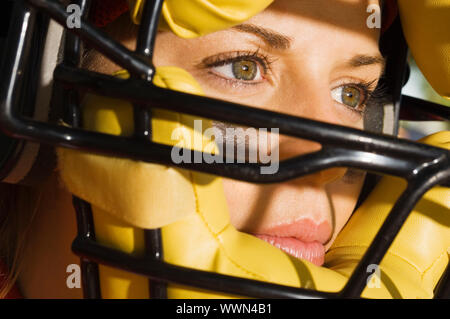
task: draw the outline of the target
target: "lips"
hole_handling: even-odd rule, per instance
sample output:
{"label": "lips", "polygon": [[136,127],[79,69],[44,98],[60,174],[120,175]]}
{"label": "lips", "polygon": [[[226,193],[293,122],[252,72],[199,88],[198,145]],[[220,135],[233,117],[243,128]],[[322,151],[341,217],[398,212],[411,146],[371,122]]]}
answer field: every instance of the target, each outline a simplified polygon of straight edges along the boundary
{"label": "lips", "polygon": [[303,219],[292,223],[280,225],[267,229],[258,234],[255,234],[255,236],[293,256],[300,259],[308,260],[316,265],[321,266],[324,262],[325,249],[324,244],[330,239],[332,231],[329,222],[323,222],[318,224],[309,219]]}

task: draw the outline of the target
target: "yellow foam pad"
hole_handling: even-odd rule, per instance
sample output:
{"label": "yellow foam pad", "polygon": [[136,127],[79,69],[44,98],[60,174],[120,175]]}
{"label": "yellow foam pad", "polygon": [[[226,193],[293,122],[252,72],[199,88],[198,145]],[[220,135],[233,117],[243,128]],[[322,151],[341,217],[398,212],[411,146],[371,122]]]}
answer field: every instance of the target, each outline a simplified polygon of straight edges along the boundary
{"label": "yellow foam pad", "polygon": [[399,0],[398,2],[402,25],[406,39],[416,63],[428,81],[439,94],[450,99],[450,0]]}
{"label": "yellow foam pad", "polygon": [[[274,0],[165,0],[163,4],[162,11],[161,27],[164,29],[169,29],[177,35],[184,38],[192,38],[228,28],[241,23],[247,20],[266,8]],[[139,25],[141,18],[145,0],[128,0],[131,10],[131,15],[134,22]]]}

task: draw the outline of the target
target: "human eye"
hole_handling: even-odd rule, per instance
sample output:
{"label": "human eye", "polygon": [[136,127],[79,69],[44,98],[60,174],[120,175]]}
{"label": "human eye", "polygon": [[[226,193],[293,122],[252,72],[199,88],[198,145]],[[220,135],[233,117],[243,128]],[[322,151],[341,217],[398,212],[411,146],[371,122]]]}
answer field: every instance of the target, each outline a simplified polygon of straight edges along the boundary
{"label": "human eye", "polygon": [[372,86],[374,81],[372,82],[366,82],[350,83],[341,85],[331,90],[331,96],[333,100],[343,105],[348,108],[352,111],[363,114],[367,100],[372,95],[373,91]]}
{"label": "human eye", "polygon": [[202,67],[208,69],[209,73],[228,81],[241,84],[258,84],[268,79],[269,75],[271,61],[270,61],[269,57],[262,54],[258,50],[253,52],[247,51],[238,51],[223,53],[213,56],[207,58],[202,61]]}
{"label": "human eye", "polygon": [[242,59],[243,60],[237,60],[218,66],[210,68],[212,71],[217,73],[227,78],[246,81],[261,81],[262,79],[260,68],[258,64],[254,61]]}

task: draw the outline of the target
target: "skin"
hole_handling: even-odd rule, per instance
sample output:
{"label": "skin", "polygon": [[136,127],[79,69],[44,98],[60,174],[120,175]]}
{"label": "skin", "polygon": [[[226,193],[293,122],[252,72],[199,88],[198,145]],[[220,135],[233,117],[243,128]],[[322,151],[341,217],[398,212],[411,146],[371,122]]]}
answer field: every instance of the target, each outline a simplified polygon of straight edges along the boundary
{"label": "skin", "polygon": [[[320,0],[297,1],[278,0],[266,10],[248,21],[246,25],[261,27],[281,34],[282,38],[290,43],[270,42],[254,32],[248,32],[248,27],[221,31],[196,39],[181,39],[168,32],[160,32],[157,37],[154,64],[158,66],[172,65],[183,68],[192,74],[200,84],[208,96],[275,111],[346,126],[363,129],[363,119],[361,114],[334,100],[331,92],[343,85],[369,81],[373,90],[382,72],[383,66],[378,47],[379,30],[366,27],[367,5],[379,1],[343,0],[338,1]],[[225,179],[223,183],[232,223],[239,230],[253,234],[266,234],[275,226],[305,219],[320,223],[324,222],[330,225],[330,235],[324,249],[328,249],[353,212],[364,178],[364,174],[352,173],[343,168],[338,168],[275,185],[257,185]],[[70,289],[66,288],[66,265],[79,263],[79,258],[72,254],[68,248],[76,234],[75,214],[71,204],[71,197],[58,182],[54,176],[44,185],[40,204],[30,231],[30,239],[24,258],[24,271],[18,280],[24,297],[75,298],[83,296],[81,289]],[[261,77],[247,83],[228,77],[230,68],[205,65],[205,59],[220,56],[225,52],[246,51],[267,57],[272,62],[267,73],[259,66]],[[278,143],[280,159],[286,158],[319,150],[321,146],[317,143],[281,136]],[[107,60],[95,55],[87,58],[97,71],[110,74],[120,68]],[[122,34],[119,40],[130,49],[134,47],[134,38]],[[371,63],[366,63],[355,63],[355,56],[375,57]]]}

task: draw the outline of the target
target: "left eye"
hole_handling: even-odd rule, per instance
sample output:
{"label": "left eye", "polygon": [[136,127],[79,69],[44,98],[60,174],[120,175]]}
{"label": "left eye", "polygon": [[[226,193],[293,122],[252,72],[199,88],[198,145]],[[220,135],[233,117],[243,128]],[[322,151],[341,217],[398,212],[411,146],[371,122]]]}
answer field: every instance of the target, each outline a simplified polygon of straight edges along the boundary
{"label": "left eye", "polygon": [[220,66],[213,67],[212,69],[216,72],[228,78],[239,80],[248,81],[258,81],[262,80],[261,72],[259,65],[255,61],[247,60],[241,59],[243,60],[238,60],[230,62]]}
{"label": "left eye", "polygon": [[356,110],[360,109],[365,98],[363,93],[361,89],[353,85],[343,85],[332,90],[331,93],[332,98],[339,103],[343,104],[347,106]]}

